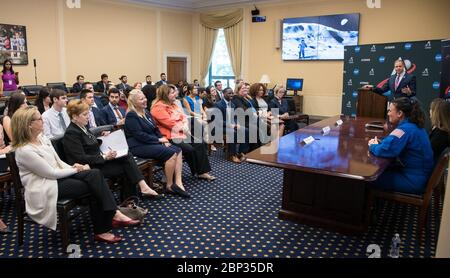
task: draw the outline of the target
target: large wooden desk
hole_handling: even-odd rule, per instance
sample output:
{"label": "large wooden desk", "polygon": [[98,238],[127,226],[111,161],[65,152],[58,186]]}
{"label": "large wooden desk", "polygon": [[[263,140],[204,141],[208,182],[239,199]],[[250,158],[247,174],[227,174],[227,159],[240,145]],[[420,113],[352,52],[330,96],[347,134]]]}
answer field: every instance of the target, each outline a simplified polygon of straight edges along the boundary
{"label": "large wooden desk", "polygon": [[[367,131],[364,123],[383,119],[367,118],[350,118],[342,117],[344,124],[339,127],[333,125],[340,117],[336,116],[311,125],[283,137],[272,145],[272,154],[270,147],[262,147],[248,154],[247,162],[276,167],[284,169],[282,207],[278,218],[295,221],[299,223],[313,225],[343,233],[351,234],[364,232],[367,228],[365,222],[366,182],[375,180],[385,169],[389,163],[389,160],[376,157],[368,153],[368,140],[375,136],[382,137],[386,135],[384,131]],[[317,140],[308,145],[301,144],[302,140],[312,135]],[[327,135],[321,134],[324,126],[331,126],[331,132]]]}

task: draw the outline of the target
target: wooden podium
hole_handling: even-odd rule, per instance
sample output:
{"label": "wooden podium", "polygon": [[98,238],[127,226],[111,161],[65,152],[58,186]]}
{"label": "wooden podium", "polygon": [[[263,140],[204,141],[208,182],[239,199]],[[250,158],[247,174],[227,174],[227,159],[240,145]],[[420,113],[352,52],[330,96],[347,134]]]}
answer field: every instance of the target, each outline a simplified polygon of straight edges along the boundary
{"label": "wooden podium", "polygon": [[357,113],[357,117],[367,117],[382,118],[386,118],[387,106],[387,97],[378,94],[370,90],[360,88],[358,90]]}

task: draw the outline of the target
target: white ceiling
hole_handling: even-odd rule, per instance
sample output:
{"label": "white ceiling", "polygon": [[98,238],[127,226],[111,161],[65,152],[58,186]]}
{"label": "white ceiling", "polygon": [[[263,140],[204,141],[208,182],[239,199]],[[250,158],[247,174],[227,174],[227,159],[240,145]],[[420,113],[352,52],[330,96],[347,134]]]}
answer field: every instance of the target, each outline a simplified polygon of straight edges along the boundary
{"label": "white ceiling", "polygon": [[213,8],[218,7],[225,7],[229,6],[255,4],[263,2],[267,3],[268,2],[277,2],[279,1],[257,0],[128,0],[128,2],[132,2],[150,5],[151,6],[155,6],[169,8],[191,10],[204,10]]}

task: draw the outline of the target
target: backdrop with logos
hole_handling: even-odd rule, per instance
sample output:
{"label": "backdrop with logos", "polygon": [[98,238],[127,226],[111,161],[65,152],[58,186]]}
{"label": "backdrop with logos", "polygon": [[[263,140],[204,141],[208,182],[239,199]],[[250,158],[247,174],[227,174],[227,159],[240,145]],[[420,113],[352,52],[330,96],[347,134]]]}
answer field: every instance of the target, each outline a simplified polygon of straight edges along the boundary
{"label": "backdrop with logos", "polygon": [[[442,45],[441,40],[431,40],[427,41],[421,41],[379,44],[350,46],[345,47],[344,62],[344,75],[342,105],[342,114],[352,116],[356,116],[356,106],[358,95],[358,88],[368,84],[381,87],[389,78],[394,71],[394,61],[400,57],[405,61],[407,72],[416,76],[417,82],[416,96],[422,104],[425,111],[428,111],[429,105],[432,100],[440,96],[440,86],[442,65]],[[389,91],[384,94],[390,99],[392,98],[392,93]]]}

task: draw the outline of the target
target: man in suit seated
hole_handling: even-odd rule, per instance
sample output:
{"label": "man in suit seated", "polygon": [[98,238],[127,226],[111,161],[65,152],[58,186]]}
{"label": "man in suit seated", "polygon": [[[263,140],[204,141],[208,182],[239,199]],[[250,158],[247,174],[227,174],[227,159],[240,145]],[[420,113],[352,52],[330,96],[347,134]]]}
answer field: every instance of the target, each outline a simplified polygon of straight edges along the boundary
{"label": "man in suit seated", "polygon": [[130,85],[127,84],[127,76],[125,75],[123,75],[118,79],[122,82],[116,86],[117,89],[122,92],[127,93],[133,89]]}
{"label": "man in suit seated", "polygon": [[97,82],[94,86],[94,91],[102,93],[102,97],[101,95],[103,106],[107,105],[109,101],[108,100],[108,94],[107,94],[110,87],[110,83],[109,78],[107,74],[102,74],[101,76],[101,80]]}
{"label": "man in suit seated", "polygon": [[[228,87],[223,90],[223,97],[220,101],[216,103],[216,107],[222,112],[223,128],[224,134],[228,134],[227,137],[227,145],[229,152],[231,156],[230,158],[234,163],[239,163],[245,160],[245,153],[249,152],[249,147],[248,140],[249,134],[248,129],[243,126],[239,125],[235,116],[234,115],[234,111],[236,108],[235,104],[232,102],[233,94],[233,90]],[[238,138],[238,135],[245,135],[245,138]],[[241,132],[237,133],[239,129]]]}
{"label": "man in suit seated", "polygon": [[80,94],[80,100],[90,106],[89,113],[89,118],[87,126],[87,128],[92,128],[104,125],[106,125],[106,124],[103,117],[103,113],[99,108],[95,107],[94,106],[94,93],[91,91],[87,89],[83,89]]}
{"label": "man in suit seated", "polygon": [[77,82],[72,85],[72,89],[71,92],[74,93],[80,93],[83,88],[84,81],[85,79],[83,75],[78,75],[77,78]]}
{"label": "man in suit seated", "polygon": [[106,98],[106,102],[103,98],[105,97],[102,97],[95,95],[94,88],[93,84],[89,82],[85,82],[83,86],[83,89],[87,89],[94,93],[94,107],[96,107],[100,109],[104,107],[107,103],[108,105],[109,100],[110,99]]}
{"label": "man in suit seated", "polygon": [[155,86],[158,88],[162,85],[168,84],[167,83],[166,77],[167,78],[165,73],[161,73],[160,76],[161,80],[156,83]]}
{"label": "man in suit seated", "polygon": [[388,81],[384,83],[381,88],[370,85],[366,85],[362,88],[370,89],[379,94],[382,94],[388,91],[391,91],[394,99],[402,97],[415,97],[416,93],[416,76],[407,73],[404,60],[400,58],[395,61],[394,66],[395,74],[391,75]]}
{"label": "man in suit seated", "polygon": [[103,107],[102,111],[104,116],[104,120],[106,124],[111,125],[124,125],[126,112],[124,108],[118,106],[119,101],[120,97],[120,91],[116,88],[111,88],[109,91],[109,104]]}

